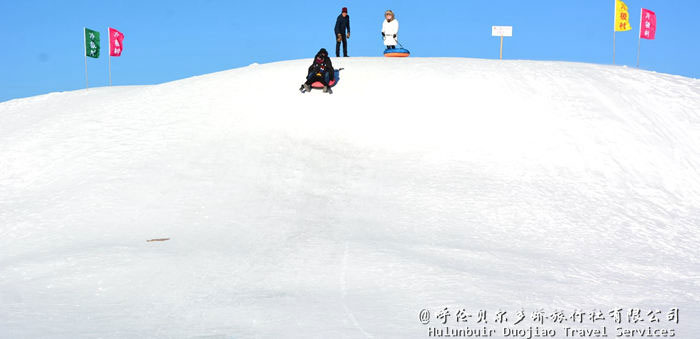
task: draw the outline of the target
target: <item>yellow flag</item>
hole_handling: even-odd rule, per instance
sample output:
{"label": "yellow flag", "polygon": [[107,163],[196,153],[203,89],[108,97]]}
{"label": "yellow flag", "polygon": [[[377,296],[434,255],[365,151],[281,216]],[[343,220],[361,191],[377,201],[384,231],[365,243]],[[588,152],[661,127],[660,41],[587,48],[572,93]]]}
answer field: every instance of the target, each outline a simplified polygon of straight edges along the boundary
{"label": "yellow flag", "polygon": [[629,17],[628,8],[626,4],[622,1],[616,0],[615,15],[615,22],[614,31],[628,31],[632,29],[629,23]]}

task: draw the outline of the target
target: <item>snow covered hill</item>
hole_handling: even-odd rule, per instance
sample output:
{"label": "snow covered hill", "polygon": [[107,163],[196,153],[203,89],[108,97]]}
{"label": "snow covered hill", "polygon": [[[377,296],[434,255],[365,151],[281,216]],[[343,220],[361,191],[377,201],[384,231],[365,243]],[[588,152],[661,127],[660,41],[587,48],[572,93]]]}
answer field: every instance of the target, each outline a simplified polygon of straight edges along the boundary
{"label": "snow covered hill", "polygon": [[[335,66],[345,68],[333,95],[298,93],[309,59],[258,65],[152,86],[100,88],[44,95],[0,103],[0,338],[253,338],[426,338],[430,327],[442,327],[436,315],[447,306],[451,313],[447,325],[455,327],[456,312],[463,308],[476,315],[466,324],[477,328],[476,311],[487,310],[489,327],[500,328],[494,321],[497,310],[507,311],[511,324],[521,308],[529,315],[542,308],[547,312],[623,308],[660,309],[663,320],[653,328],[676,328],[676,338],[700,338],[700,120],[700,80],[617,67],[574,63],[433,58],[334,58]],[[668,323],[666,311],[679,307],[680,324]],[[418,321],[421,309],[433,311],[430,326]],[[562,334],[564,325],[547,321],[543,325]],[[617,325],[607,320],[611,338]],[[154,238],[171,238],[163,242],[145,242]],[[626,327],[647,328],[648,322]]]}

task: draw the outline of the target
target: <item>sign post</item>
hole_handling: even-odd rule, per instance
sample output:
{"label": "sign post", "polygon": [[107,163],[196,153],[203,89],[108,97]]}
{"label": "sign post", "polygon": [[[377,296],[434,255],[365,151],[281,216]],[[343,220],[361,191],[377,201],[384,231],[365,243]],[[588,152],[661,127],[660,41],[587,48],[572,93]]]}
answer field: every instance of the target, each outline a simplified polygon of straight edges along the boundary
{"label": "sign post", "polygon": [[492,36],[495,36],[500,37],[500,48],[499,59],[503,59],[503,38],[506,37],[512,37],[512,33],[513,27],[511,26],[492,26]]}

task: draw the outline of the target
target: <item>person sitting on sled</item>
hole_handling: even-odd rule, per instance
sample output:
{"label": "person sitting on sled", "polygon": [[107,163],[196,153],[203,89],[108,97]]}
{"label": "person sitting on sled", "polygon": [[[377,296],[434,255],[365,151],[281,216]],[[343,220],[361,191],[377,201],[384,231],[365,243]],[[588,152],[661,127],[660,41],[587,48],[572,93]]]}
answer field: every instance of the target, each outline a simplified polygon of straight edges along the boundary
{"label": "person sitting on sled", "polygon": [[333,92],[330,88],[329,83],[334,80],[334,70],[330,59],[326,50],[322,47],[316,55],[312,64],[308,69],[307,78],[306,82],[302,85],[300,89],[303,92],[309,92],[312,84],[317,81],[324,85],[323,92]]}
{"label": "person sitting on sled", "polygon": [[384,45],[389,49],[394,49],[396,46],[398,41],[397,37],[399,29],[399,24],[397,19],[395,19],[393,11],[387,10],[385,13],[385,19],[382,25],[382,36],[384,41]]}

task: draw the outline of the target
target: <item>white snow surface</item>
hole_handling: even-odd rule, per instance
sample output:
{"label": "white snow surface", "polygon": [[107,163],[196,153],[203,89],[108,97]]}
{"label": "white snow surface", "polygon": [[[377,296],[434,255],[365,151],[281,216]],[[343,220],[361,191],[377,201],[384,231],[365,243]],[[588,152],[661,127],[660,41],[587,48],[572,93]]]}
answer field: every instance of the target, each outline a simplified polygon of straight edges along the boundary
{"label": "white snow surface", "polygon": [[[344,67],[334,95],[298,93],[310,60],[297,60],[245,67],[158,85],[96,88],[0,102],[0,338],[424,338],[430,326],[419,323],[419,310],[450,308],[453,318],[458,309],[488,310],[490,324],[496,311],[564,311],[623,308],[680,309],[680,324],[660,323],[661,328],[676,328],[677,338],[700,338],[700,143],[700,80],[621,67],[562,62],[508,61],[449,58],[333,58],[335,67]],[[171,238],[163,242],[145,242],[153,238]],[[562,329],[548,321],[544,327]]]}

